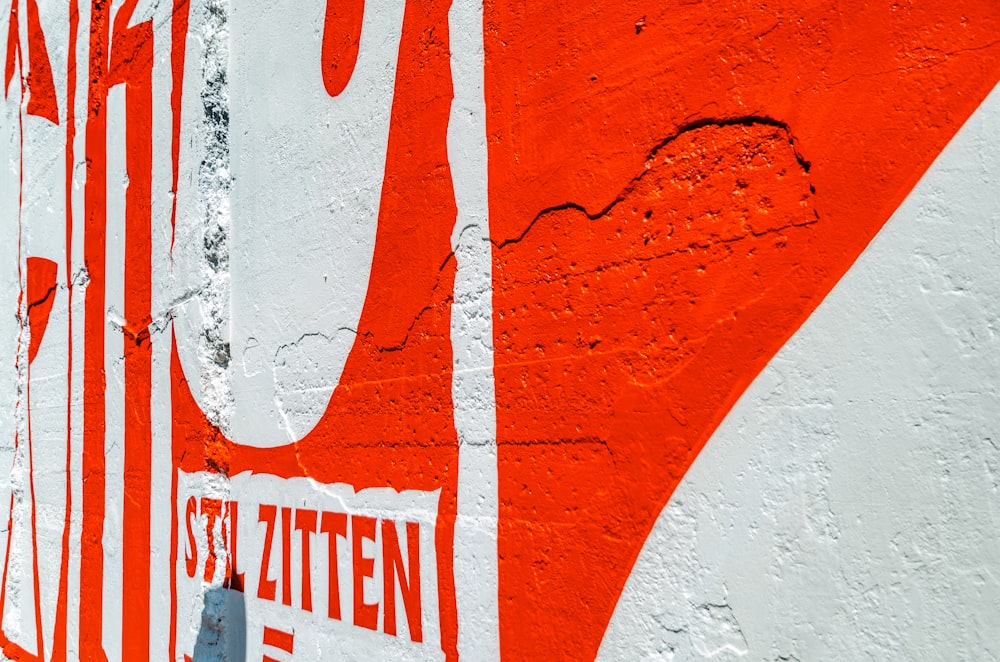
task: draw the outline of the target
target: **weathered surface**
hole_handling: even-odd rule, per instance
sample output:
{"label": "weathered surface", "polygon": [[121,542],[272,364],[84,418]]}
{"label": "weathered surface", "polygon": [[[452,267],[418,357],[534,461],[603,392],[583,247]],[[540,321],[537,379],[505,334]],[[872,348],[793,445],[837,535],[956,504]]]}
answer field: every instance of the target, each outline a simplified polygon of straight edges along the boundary
{"label": "weathered surface", "polygon": [[0,403],[0,522],[0,650],[10,660],[374,660],[991,659],[999,656],[998,526],[998,212],[1000,123],[993,87],[1000,81],[1000,17],[993,1],[716,3],[339,0],[270,3],[229,0],[14,0],[0,11],[4,82],[0,151]]}

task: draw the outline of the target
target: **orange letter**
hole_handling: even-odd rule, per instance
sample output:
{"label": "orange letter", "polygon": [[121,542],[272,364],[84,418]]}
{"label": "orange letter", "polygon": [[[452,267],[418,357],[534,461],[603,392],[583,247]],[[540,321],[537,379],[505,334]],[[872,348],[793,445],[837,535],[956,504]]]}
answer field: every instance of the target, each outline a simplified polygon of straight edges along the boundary
{"label": "orange letter", "polygon": [[229,521],[230,528],[225,580],[223,586],[239,592],[244,592],[244,573],[238,573],[237,536],[238,512],[238,501],[227,502],[227,517],[223,521],[223,538],[226,538],[226,521]]}
{"label": "orange letter", "polygon": [[328,618],[341,620],[337,546],[337,536],[346,538],[347,524],[347,515],[342,513],[323,512],[320,530],[328,535],[328,576],[329,580],[328,597]]}
{"label": "orange letter", "polygon": [[216,519],[222,514],[222,501],[218,499],[203,497],[201,499],[201,507],[202,513],[207,515],[206,534],[207,532],[207,554],[203,576],[205,582],[210,583],[214,577],[216,561],[214,534],[214,530]]}
{"label": "orange letter", "polygon": [[399,584],[403,600],[411,641],[422,642],[419,552],[419,525],[414,522],[406,522],[407,548],[409,579],[403,565],[395,523],[390,520],[382,520],[383,579],[385,609],[384,632],[396,636],[395,579],[397,572],[400,579]]}
{"label": "orange letter", "polygon": [[362,516],[352,516],[353,587],[354,605],[354,624],[363,627],[373,630],[377,630],[378,608],[378,603],[369,604],[364,601],[364,579],[373,577],[374,571],[374,559],[364,557],[362,541],[366,539],[375,541],[376,519]]}
{"label": "orange letter", "polygon": [[268,577],[269,563],[274,532],[277,510],[276,506],[261,504],[259,508],[259,522],[266,522],[266,530],[258,586],[258,598],[275,601],[276,581]]}
{"label": "orange letter", "polygon": [[197,565],[197,550],[192,523],[192,517],[197,517],[197,503],[193,496],[188,498],[186,506],[186,519],[188,542],[188,549],[185,554],[186,570],[189,577],[193,578],[195,574]]}
{"label": "orange letter", "polygon": [[287,606],[291,606],[291,508],[283,507],[282,510],[282,603]]}
{"label": "orange letter", "polygon": [[301,541],[302,549],[301,554],[302,562],[301,575],[302,589],[301,608],[307,611],[312,611],[311,574],[311,564],[310,545],[311,535],[316,531],[317,511],[300,509],[296,511],[295,528],[301,531]]}

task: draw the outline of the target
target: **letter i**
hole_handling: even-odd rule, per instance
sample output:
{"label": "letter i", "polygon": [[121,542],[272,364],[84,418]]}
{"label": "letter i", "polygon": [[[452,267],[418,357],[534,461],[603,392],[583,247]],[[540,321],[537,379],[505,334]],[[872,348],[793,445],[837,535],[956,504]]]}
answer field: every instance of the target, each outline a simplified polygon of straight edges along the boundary
{"label": "letter i", "polygon": [[281,507],[282,527],[282,603],[290,607],[292,603],[292,593],[291,586],[292,582],[291,573],[291,537],[292,521],[291,508]]}

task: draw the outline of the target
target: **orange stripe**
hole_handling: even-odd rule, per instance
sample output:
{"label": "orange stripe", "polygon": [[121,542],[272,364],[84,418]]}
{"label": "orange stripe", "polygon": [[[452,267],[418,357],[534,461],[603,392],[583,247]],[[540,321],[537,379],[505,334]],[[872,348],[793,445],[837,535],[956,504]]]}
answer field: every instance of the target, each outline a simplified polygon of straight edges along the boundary
{"label": "orange stripe", "polygon": [[91,0],[90,20],[88,110],[86,129],[86,179],[84,191],[84,264],[89,280],[85,293],[84,314],[83,437],[82,460],[82,509],[80,556],[80,583],[79,648],[81,659],[99,662],[107,660],[102,641],[104,573],[103,548],[105,509],[105,435],[106,427],[104,362],[105,358],[104,320],[106,290],[106,211],[107,65],[110,23],[110,4],[101,0]]}
{"label": "orange stripe", "polygon": [[281,649],[289,653],[293,653],[294,634],[266,626],[265,625],[263,636],[263,644],[269,646]]}

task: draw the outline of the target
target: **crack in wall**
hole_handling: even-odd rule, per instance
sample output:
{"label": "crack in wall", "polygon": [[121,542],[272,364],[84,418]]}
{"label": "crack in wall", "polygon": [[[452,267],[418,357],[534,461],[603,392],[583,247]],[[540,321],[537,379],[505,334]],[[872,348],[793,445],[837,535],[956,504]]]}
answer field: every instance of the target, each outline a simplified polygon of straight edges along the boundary
{"label": "crack in wall", "polygon": [[[794,136],[788,124],[780,120],[762,115],[745,115],[726,118],[700,118],[680,126],[674,133],[660,141],[648,152],[644,162],[644,170],[630,180],[611,202],[597,212],[591,212],[582,205],[571,201],[545,208],[538,212],[518,236],[498,241],[491,240],[497,249],[504,249],[509,245],[521,242],[542,218],[558,212],[572,210],[580,212],[593,222],[606,216],[628,197],[635,189],[641,180],[653,171],[652,162],[663,149],[689,133],[709,127],[746,126],[744,127],[765,126],[780,129],[785,135],[795,159],[807,175],[813,166],[797,149]],[[815,194],[815,189],[810,183],[810,192]],[[815,212],[817,221],[820,216]]]}
{"label": "crack in wall", "polygon": [[61,286],[57,283],[48,288],[47,290],[41,297],[36,300],[29,302],[26,309],[30,312],[32,308],[44,304]]}
{"label": "crack in wall", "polygon": [[[572,201],[547,207],[538,212],[518,236],[502,240],[488,239],[496,250],[500,250],[523,241],[542,218],[563,211],[578,211],[593,221],[606,217],[632,193],[641,181],[655,169],[652,163],[663,149],[689,133],[711,127],[747,126],[764,126],[778,129],[783,133],[795,160],[806,175],[810,173],[812,164],[798,149],[794,135],[787,122],[764,115],[746,115],[732,117],[695,119],[680,126],[674,133],[660,141],[650,149],[644,161],[644,170],[630,180],[611,202],[597,212],[590,212],[582,205]],[[820,213],[813,207],[813,220],[787,223],[779,226],[732,237],[714,237],[708,242],[693,242],[682,248],[651,256],[635,256],[601,265],[601,268],[612,268],[635,262],[648,262],[718,245],[737,242],[749,238],[781,233],[791,228],[811,226],[820,220]],[[432,303],[418,311],[401,342],[395,345],[376,345],[379,352],[400,352],[406,345],[412,331],[424,315],[441,304],[450,305],[453,301],[450,295],[445,301]],[[456,256],[455,251],[449,251],[438,270],[442,272]],[[588,272],[560,274],[565,277],[582,275]],[[816,194],[815,186],[810,183],[809,190],[812,195]],[[367,331],[364,335],[374,341],[374,334]],[[439,289],[440,277],[434,287],[434,293]],[[514,281],[519,284],[533,281]]]}
{"label": "crack in wall", "polygon": [[794,267],[795,250],[813,234],[807,229],[819,222],[810,162],[799,152],[790,129],[782,121],[754,115],[736,118],[695,120],[652,148],[642,170],[601,210],[592,212],[573,202],[544,209],[516,239],[493,242],[498,254],[496,264],[499,365],[507,370],[522,371],[526,366],[558,363],[567,371],[571,363],[598,361],[619,366],[632,386],[655,387],[679,373],[719,329],[770,293]]}

